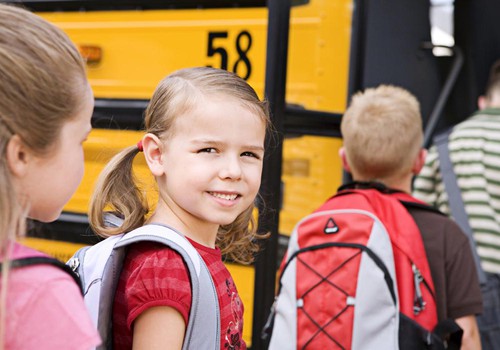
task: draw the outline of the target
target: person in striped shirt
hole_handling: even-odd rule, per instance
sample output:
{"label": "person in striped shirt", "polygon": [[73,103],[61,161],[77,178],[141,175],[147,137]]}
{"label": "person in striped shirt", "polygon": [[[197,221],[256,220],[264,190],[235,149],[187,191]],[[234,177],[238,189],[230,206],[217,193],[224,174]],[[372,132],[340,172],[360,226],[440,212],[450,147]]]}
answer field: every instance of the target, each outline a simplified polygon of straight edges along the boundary
{"label": "person in striped shirt", "polygon": [[[483,300],[484,312],[478,319],[483,349],[500,349],[500,59],[492,66],[485,94],[478,99],[479,110],[466,120],[456,125],[451,132],[448,145],[450,157],[464,204],[483,269],[487,276],[487,282],[483,288]],[[419,175],[415,178],[413,196],[436,207],[450,216],[448,198],[440,171],[437,149],[434,145],[429,151],[424,166]]]}

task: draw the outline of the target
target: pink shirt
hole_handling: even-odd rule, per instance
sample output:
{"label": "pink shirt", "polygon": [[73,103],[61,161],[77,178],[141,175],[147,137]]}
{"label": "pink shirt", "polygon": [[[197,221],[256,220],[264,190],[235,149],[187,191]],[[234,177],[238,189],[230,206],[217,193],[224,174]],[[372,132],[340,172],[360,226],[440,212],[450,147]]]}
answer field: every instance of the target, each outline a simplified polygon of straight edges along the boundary
{"label": "pink shirt", "polygon": [[[80,291],[74,281],[68,274],[57,268],[46,265],[37,265],[10,270],[7,288],[6,349],[18,350],[71,349],[78,350],[89,349],[100,344],[100,338],[88,314]],[[16,244],[11,259],[45,255],[32,249]]]}

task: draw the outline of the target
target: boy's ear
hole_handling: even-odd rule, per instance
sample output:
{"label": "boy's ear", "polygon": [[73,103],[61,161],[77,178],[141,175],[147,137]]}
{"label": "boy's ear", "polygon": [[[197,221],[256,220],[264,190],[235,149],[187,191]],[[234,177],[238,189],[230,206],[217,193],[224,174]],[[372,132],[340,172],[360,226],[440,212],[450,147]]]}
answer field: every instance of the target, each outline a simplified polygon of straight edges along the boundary
{"label": "boy's ear", "polygon": [[163,144],[159,138],[155,134],[148,133],[142,138],[143,151],[146,161],[150,170],[155,177],[161,176],[165,172],[163,164]]}
{"label": "boy's ear", "polygon": [[6,158],[8,166],[10,171],[15,177],[20,178],[24,177],[28,173],[29,169],[29,162],[32,157],[31,153],[22,140],[18,135],[13,135],[10,139],[7,144],[6,153]]}
{"label": "boy's ear", "polygon": [[425,164],[425,160],[427,155],[427,150],[423,148],[421,149],[420,149],[418,154],[416,158],[415,159],[412,169],[412,173],[415,175],[419,174],[421,170]]}
{"label": "boy's ear", "polygon": [[339,150],[339,155],[342,161],[342,163],[344,170],[350,173],[351,173],[351,170],[349,165],[348,162],[345,149],[346,148],[342,147]]}

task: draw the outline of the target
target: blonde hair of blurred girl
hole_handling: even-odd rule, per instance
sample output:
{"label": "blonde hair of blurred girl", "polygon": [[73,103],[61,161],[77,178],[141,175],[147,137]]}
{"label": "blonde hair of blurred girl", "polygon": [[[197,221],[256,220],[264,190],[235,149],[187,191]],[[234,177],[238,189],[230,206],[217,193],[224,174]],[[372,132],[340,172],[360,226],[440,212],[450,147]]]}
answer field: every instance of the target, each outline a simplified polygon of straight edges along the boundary
{"label": "blonde hair of blurred girl", "polygon": [[[145,113],[145,132],[153,134],[162,140],[168,139],[170,133],[176,117],[198,106],[200,96],[211,96],[215,95],[231,97],[243,103],[244,107],[262,117],[267,127],[271,127],[267,104],[259,100],[254,90],[245,82],[234,74],[223,70],[202,67],[179,70],[173,73],[160,82],[154,93]],[[150,212],[145,196],[137,186],[132,171],[132,162],[139,151],[137,146],[131,146],[114,157],[103,171],[97,182],[90,205],[89,218],[91,226],[96,233],[104,237],[130,231],[143,225]],[[236,262],[245,263],[252,262],[254,253],[259,249],[254,239],[264,236],[257,234],[253,214],[254,204],[237,217],[233,223],[220,226],[217,235],[216,244],[226,256]],[[110,208],[124,218],[123,224],[119,227],[107,227],[103,220],[103,211]]]}
{"label": "blonde hair of blurred girl", "polygon": [[[0,253],[4,260],[2,271],[2,287],[0,310],[3,326],[7,284],[9,248],[14,240],[25,233],[25,223],[29,210],[28,200],[16,192],[8,159],[7,150],[9,143],[13,138],[17,138],[34,153],[42,156],[51,152],[55,147],[61,130],[65,122],[69,120],[80,107],[82,100],[81,96],[88,88],[84,63],[78,51],[68,38],[62,31],[41,18],[25,10],[12,6],[0,4],[0,149],[2,155],[0,159]],[[0,344],[3,344],[3,333],[1,335]],[[5,327],[0,327],[3,332]]]}

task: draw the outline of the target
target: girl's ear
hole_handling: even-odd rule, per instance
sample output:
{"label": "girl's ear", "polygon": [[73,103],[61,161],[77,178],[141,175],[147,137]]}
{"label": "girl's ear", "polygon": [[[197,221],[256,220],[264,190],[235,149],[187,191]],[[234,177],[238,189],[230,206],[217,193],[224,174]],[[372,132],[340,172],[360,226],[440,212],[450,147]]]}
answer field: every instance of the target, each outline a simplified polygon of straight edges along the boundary
{"label": "girl's ear", "polygon": [[143,151],[146,161],[150,170],[155,177],[162,176],[165,172],[163,161],[163,144],[159,138],[155,134],[148,133],[142,138]]}
{"label": "girl's ear", "polygon": [[6,159],[10,172],[15,176],[13,177],[22,178],[28,173],[29,169],[29,162],[32,155],[18,135],[13,135],[10,139],[7,144],[6,153]]}

